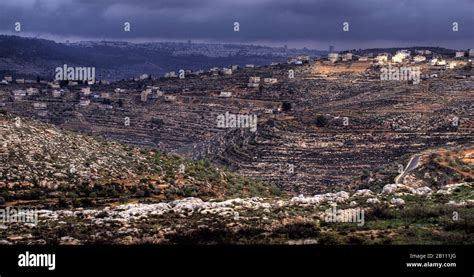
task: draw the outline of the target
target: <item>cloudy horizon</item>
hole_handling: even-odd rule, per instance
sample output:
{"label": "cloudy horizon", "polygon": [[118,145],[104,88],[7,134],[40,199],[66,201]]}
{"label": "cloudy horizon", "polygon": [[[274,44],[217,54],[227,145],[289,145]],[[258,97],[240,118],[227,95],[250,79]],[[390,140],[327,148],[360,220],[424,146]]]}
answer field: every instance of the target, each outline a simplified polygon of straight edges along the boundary
{"label": "cloudy horizon", "polygon": [[[134,42],[157,41],[183,41],[266,45],[327,50],[329,45],[334,45],[339,50],[358,48],[402,47],[415,46],[438,46],[455,49],[466,49],[474,47],[474,30],[469,26],[474,26],[474,0],[445,1],[441,0],[422,0],[418,1],[400,0],[357,0],[242,0],[237,2],[230,0],[141,0],[135,1],[113,0],[0,0],[0,33],[5,34],[44,38],[62,42],[68,40],[72,41],[87,40],[121,40]],[[15,22],[21,22],[21,33],[14,32]],[[130,22],[130,32],[124,32],[124,22]],[[343,32],[343,22],[349,22],[349,31]],[[239,32],[234,32],[234,21],[239,23]],[[458,32],[453,32],[453,21],[458,23]]]}

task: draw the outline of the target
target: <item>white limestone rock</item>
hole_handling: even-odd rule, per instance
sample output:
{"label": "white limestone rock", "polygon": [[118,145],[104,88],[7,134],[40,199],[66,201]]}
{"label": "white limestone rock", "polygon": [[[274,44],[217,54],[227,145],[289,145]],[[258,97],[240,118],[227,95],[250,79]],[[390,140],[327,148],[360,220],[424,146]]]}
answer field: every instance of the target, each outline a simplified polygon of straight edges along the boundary
{"label": "white limestone rock", "polygon": [[405,201],[403,199],[399,198],[392,198],[390,202],[392,204],[398,207],[404,206],[405,205]]}
{"label": "white limestone rock", "polygon": [[362,190],[357,190],[353,195],[353,196],[366,197],[372,196],[375,194],[369,189],[360,189]]}
{"label": "white limestone rock", "polygon": [[423,186],[425,187],[416,188],[415,190],[415,194],[421,196],[426,196],[431,194],[432,192],[432,191],[429,187]]}
{"label": "white limestone rock", "polygon": [[376,205],[374,204],[379,204],[382,202],[377,198],[370,198],[366,200],[367,205],[368,204],[371,204]]}

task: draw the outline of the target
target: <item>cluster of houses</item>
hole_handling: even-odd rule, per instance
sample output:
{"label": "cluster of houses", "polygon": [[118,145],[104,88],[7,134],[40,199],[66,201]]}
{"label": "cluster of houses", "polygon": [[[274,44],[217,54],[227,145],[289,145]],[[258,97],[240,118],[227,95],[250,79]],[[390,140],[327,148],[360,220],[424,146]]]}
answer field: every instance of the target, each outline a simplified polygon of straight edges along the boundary
{"label": "cluster of houses", "polygon": [[288,64],[301,65],[306,64],[311,62],[310,56],[305,54],[303,55],[299,55],[295,57],[290,57],[287,62]]}
{"label": "cluster of houses", "polygon": [[[370,61],[376,64],[382,65],[387,64],[416,64],[423,63],[429,65],[433,68],[444,69],[453,69],[461,65],[472,64],[472,58],[474,58],[474,48],[467,51],[456,51],[453,56],[439,55],[429,50],[400,50],[394,53],[367,54],[362,56],[354,55],[350,52],[336,53],[328,53],[327,60],[332,63],[344,62],[356,60],[361,61]],[[38,95],[49,95],[53,98],[61,98],[69,91],[68,87],[63,89],[60,83],[56,81],[36,80],[32,80],[20,78],[15,79],[11,76],[5,76],[0,81],[0,85],[13,85],[10,94],[13,101],[20,101],[26,97]],[[109,92],[92,92],[90,86],[95,83],[91,81],[86,83],[85,87],[83,82],[79,91],[79,106],[83,107],[89,106],[94,99],[102,100],[111,99],[114,91],[116,94],[125,93],[127,89],[117,88]],[[170,94],[166,94],[156,86],[146,86],[140,93],[140,100],[145,103],[150,99],[154,99],[163,98],[165,102],[175,101],[177,96]],[[262,85],[272,85],[278,83],[278,78],[266,78],[250,75],[246,88],[261,88]],[[237,64],[222,68],[214,67],[207,71],[208,76],[230,76],[237,73],[240,68]],[[179,78],[182,73],[186,76],[198,76],[207,72],[203,70],[194,71],[190,70],[180,70],[180,73],[172,72],[165,73],[165,78]],[[312,62],[309,55],[298,55],[287,60],[287,64],[292,65],[300,65]],[[33,104],[34,110],[44,110],[48,107],[46,103],[38,102]],[[137,82],[145,80],[153,79],[149,74],[143,74],[132,79]],[[217,96],[224,98],[229,98],[233,96],[233,92],[223,90]],[[77,86],[79,82],[69,81],[67,86]],[[247,64],[243,68],[255,68],[254,64]],[[43,84],[45,88],[41,89],[35,84]],[[281,63],[272,63],[271,66],[276,66],[281,65]],[[436,74],[430,74],[429,78],[437,77]],[[110,83],[101,80],[101,84],[108,84]],[[31,88],[23,84],[31,84]],[[20,84],[20,86],[15,86],[15,84]]]}
{"label": "cluster of houses", "polygon": [[[470,62],[472,67],[472,59],[474,56],[474,48],[467,51],[456,51],[452,59],[438,55],[429,50],[415,50],[413,53],[408,50],[398,50],[395,54],[385,53],[381,53],[377,55],[369,54],[357,57],[358,61],[369,61],[371,60],[378,64],[395,63],[393,64],[410,63],[418,63],[429,62],[433,66],[441,66],[452,69],[458,65],[457,61],[466,61]],[[352,53],[328,53],[327,59],[329,62],[334,63],[341,61],[349,61],[354,59]]]}
{"label": "cluster of houses", "polygon": [[[184,76],[199,76],[206,73],[210,74],[212,76],[229,76],[233,74],[237,70],[241,68],[239,65],[230,65],[232,66],[222,68],[216,67],[210,68],[207,72],[203,70],[191,71],[193,70],[184,70]],[[295,57],[291,57],[287,59],[287,64],[294,65],[301,65],[311,63],[311,59],[309,55],[303,54]],[[175,71],[168,72],[163,76],[166,78],[177,78],[181,76]],[[245,64],[242,68],[251,69],[258,67],[254,64]],[[270,64],[272,66],[277,66],[281,64],[279,63],[275,62]],[[350,59],[352,59],[352,54],[350,54]],[[270,84],[273,80],[269,80]],[[141,78],[137,79],[143,80]]]}
{"label": "cluster of houses", "polygon": [[256,76],[250,76],[249,79],[247,86],[247,87],[252,88],[256,88],[260,87],[260,83],[263,81],[264,84],[270,84],[268,85],[275,84],[279,81],[278,80],[277,78],[263,78]]}

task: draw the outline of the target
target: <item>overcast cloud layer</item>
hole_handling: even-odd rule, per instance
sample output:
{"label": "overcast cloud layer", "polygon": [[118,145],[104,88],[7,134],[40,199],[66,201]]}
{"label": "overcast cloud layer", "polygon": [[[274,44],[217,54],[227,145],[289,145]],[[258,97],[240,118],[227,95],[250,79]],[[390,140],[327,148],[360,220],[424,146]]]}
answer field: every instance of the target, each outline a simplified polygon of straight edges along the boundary
{"label": "overcast cloud layer", "polygon": [[[0,29],[4,33],[13,32],[14,22],[22,22],[22,34],[59,39],[97,39],[144,40],[186,40],[234,43],[257,43],[326,49],[328,45],[335,45],[337,49],[419,45],[441,46],[455,48],[474,48],[474,0],[132,0],[0,0]],[[131,22],[131,31],[127,33],[122,30],[124,22]],[[345,21],[350,23],[350,32],[342,32],[342,25]],[[459,32],[452,32],[452,22],[459,22]],[[233,25],[236,21],[240,23],[240,32],[233,32]]]}

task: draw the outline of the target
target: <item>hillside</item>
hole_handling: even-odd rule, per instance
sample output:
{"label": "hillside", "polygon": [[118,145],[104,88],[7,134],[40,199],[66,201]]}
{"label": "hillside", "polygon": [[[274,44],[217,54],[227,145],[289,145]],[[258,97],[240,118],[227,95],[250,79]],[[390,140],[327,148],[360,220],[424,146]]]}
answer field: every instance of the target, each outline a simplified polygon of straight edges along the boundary
{"label": "hillside", "polygon": [[[474,205],[473,182],[467,182],[427,187],[419,184],[385,184],[381,191],[362,189],[312,195],[289,196],[281,194],[277,189],[214,167],[206,161],[190,161],[174,156],[128,146],[112,141],[104,141],[60,129],[51,125],[1,113],[0,118],[0,134],[2,141],[0,156],[0,206],[12,208],[37,208],[38,223],[10,222],[0,226],[0,244],[85,244],[106,243],[129,244],[263,244],[453,244],[472,244],[472,209]],[[338,209],[337,214],[362,213],[357,222],[332,222],[326,218]],[[441,152],[446,157],[464,157],[466,163],[470,165],[470,149],[456,152]],[[427,166],[424,174],[433,174]]]}
{"label": "hillside", "polygon": [[148,150],[131,147],[112,141],[99,140],[83,135],[65,131],[51,125],[21,118],[0,114],[0,137],[2,142],[0,150],[0,194],[6,202],[24,201],[28,200],[41,205],[86,206],[113,201],[127,201],[129,197],[152,201],[168,200],[188,196],[200,197],[204,199],[215,198],[223,199],[240,196],[267,196],[279,194],[279,190],[272,186],[267,186],[262,183],[238,176],[230,172],[216,168],[205,160],[195,161],[186,160],[177,156],[164,154],[153,150]]}

